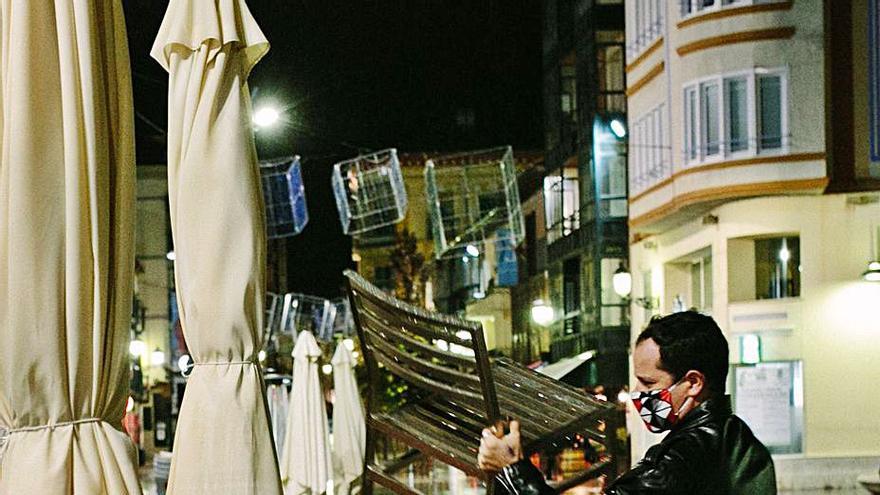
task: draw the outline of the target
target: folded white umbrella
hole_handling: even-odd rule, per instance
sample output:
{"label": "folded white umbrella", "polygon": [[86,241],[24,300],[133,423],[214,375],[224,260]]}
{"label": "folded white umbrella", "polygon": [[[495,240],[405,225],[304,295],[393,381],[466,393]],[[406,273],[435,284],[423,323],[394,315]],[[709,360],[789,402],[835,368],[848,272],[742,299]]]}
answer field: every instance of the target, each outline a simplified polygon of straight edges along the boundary
{"label": "folded white umbrella", "polygon": [[330,457],[329,432],[323,394],[320,385],[318,359],[321,355],[320,348],[311,332],[303,331],[298,336],[296,345],[293,352],[294,361],[293,382],[287,428],[287,436],[284,447],[281,467],[285,495],[318,495],[325,492],[329,475]]}
{"label": "folded white umbrella", "polygon": [[290,402],[289,395],[286,385],[283,383],[269,386],[267,392],[270,418],[273,434],[273,438],[277,452],[282,452],[286,435],[286,427]]}
{"label": "folded white umbrella", "polygon": [[332,359],[334,378],[335,400],[333,411],[333,455],[334,477],[336,484],[336,495],[348,495],[351,490],[351,485],[363,472],[365,445],[365,421],[363,408],[354,372],[355,361],[350,351],[343,343],[339,343]]}
{"label": "folded white umbrella", "polygon": [[128,346],[133,283],[136,180],[130,60],[121,0],[32,1],[4,0],[0,5],[0,88],[0,350],[0,423],[7,432],[0,467],[0,494],[9,495],[121,495],[140,494],[136,451],[121,426],[130,384]]}
{"label": "folded white umbrella", "polygon": [[257,357],[262,337],[266,255],[265,216],[256,151],[254,146],[248,73],[270,47],[243,0],[170,0],[151,54],[169,73],[167,152],[168,197],[175,254],[175,282],[179,315],[194,365],[188,381],[177,425],[168,489],[169,495],[232,493],[239,495],[278,495],[282,493],[276,452],[273,446],[263,379]]}

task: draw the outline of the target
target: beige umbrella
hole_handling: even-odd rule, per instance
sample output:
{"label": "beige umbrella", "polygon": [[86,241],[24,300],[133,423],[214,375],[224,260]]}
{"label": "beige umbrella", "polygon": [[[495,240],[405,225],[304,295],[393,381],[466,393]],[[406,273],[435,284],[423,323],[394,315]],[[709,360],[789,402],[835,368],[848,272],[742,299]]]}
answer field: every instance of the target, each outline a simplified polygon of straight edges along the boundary
{"label": "beige umbrella", "polygon": [[348,495],[351,491],[351,483],[358,479],[363,472],[365,447],[365,421],[363,408],[353,368],[356,364],[352,354],[343,342],[339,342],[332,360],[334,379],[335,400],[333,410],[333,454],[334,476],[336,487],[336,495]]}
{"label": "beige umbrella", "polygon": [[176,258],[175,275],[179,310],[184,332],[195,365],[188,382],[178,422],[168,492],[181,495],[216,493],[272,495],[281,493],[278,465],[269,425],[266,398],[258,362],[265,295],[265,234],[257,159],[253,141],[249,92],[246,80],[251,69],[268,49],[268,43],[242,0],[171,0],[151,54],[169,73],[168,152],[169,205]]}
{"label": "beige umbrella", "polygon": [[282,459],[282,470],[286,495],[318,495],[325,492],[329,475],[330,458],[329,441],[329,431],[318,369],[321,351],[311,331],[301,331],[298,336],[293,352],[294,364],[292,389],[290,394],[291,402],[288,415],[287,434]]}
{"label": "beige umbrella", "polygon": [[10,429],[0,466],[0,493],[12,495],[121,494],[140,493],[133,446],[121,427],[128,389],[128,329],[132,298],[135,165],[133,142],[133,114],[127,41],[121,3],[117,0],[45,1],[1,0],[0,67],[2,142],[0,149],[0,423]]}

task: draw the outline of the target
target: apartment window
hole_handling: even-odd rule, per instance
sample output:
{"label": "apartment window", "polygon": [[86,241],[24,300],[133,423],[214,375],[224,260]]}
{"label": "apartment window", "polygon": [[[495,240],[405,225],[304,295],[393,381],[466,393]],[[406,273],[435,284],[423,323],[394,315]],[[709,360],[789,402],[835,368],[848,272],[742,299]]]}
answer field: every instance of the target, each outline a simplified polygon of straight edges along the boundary
{"label": "apartment window", "polygon": [[782,78],[778,75],[765,75],[758,77],[758,97],[760,109],[758,126],[759,130],[760,149],[777,149],[782,147]]}
{"label": "apartment window", "polygon": [[747,80],[744,78],[732,78],[725,80],[725,85],[726,121],[728,122],[726,138],[731,152],[745,151],[748,147],[748,112],[747,89]]}
{"label": "apartment window", "polygon": [[627,18],[634,19],[632,23],[626,23],[630,26],[629,41],[627,48],[627,56],[630,61],[635,58],[645,49],[654,43],[663,33],[666,0],[634,0],[634,12]]}
{"label": "apartment window", "polygon": [[704,145],[704,156],[710,156],[717,155],[720,151],[720,134],[719,130],[720,122],[719,113],[718,84],[714,82],[710,83],[702,83],[700,92],[701,98],[700,104],[702,121],[701,122],[702,126],[701,140]]}
{"label": "apartment window", "polygon": [[623,33],[612,31],[597,32],[597,69],[599,90],[596,110],[601,113],[626,113],[625,87],[625,61],[623,41]]}
{"label": "apartment window", "polygon": [[574,123],[577,121],[577,94],[575,68],[573,65],[562,65],[560,69],[561,99],[560,103],[562,112],[567,121]]}
{"label": "apartment window", "polygon": [[567,334],[579,333],[579,324],[580,302],[581,297],[580,288],[580,260],[578,256],[564,261],[563,266],[563,300],[564,322],[564,333]]}
{"label": "apartment window", "polygon": [[660,104],[634,121],[632,132],[633,138],[630,142],[630,194],[637,194],[665,178],[667,171],[665,153],[667,147],[664,121],[666,113],[665,104]]}
{"label": "apartment window", "polygon": [[786,71],[782,69],[770,70],[763,69],[759,72],[740,73],[713,77],[685,86],[683,93],[684,124],[683,147],[686,161],[692,164],[736,155],[743,156],[758,154],[764,152],[780,152],[785,148],[787,127],[786,116]]}
{"label": "apartment window", "polygon": [[712,285],[713,281],[712,272],[712,258],[710,254],[691,262],[690,266],[691,276],[691,297],[692,305],[703,312],[711,312],[713,301],[713,290]]}
{"label": "apartment window", "polygon": [[708,11],[720,10],[729,7],[746,5],[771,2],[776,1],[783,1],[781,0],[680,0],[680,6],[681,16],[684,17]]}
{"label": "apartment window", "polygon": [[550,244],[559,238],[569,235],[579,228],[579,185],[577,168],[569,167],[561,169],[561,175],[548,176],[544,178],[544,189],[545,213],[547,226],[547,239]]}
{"label": "apartment window", "polygon": [[800,261],[799,236],[785,236],[772,238],[756,239],[754,243],[756,294],[756,299],[771,299],[791,297],[798,297],[800,293],[800,276],[801,268]]}
{"label": "apartment window", "polygon": [[685,95],[686,149],[686,153],[688,160],[697,160],[698,154],[699,140],[697,134],[699,128],[697,119],[698,111],[696,92],[696,88],[689,88],[685,90]]}

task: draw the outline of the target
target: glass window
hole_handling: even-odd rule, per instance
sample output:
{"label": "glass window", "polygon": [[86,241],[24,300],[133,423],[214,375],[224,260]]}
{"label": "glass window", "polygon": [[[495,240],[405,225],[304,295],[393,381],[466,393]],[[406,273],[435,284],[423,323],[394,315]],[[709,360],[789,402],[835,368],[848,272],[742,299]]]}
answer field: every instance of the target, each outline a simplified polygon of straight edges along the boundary
{"label": "glass window", "polygon": [[564,261],[563,266],[563,308],[565,319],[564,334],[579,333],[579,328],[578,321],[576,316],[579,312],[580,308],[580,262],[578,256]]}
{"label": "glass window", "polygon": [[718,154],[720,150],[719,113],[719,89],[717,83],[705,83],[701,85],[701,108],[704,150],[705,156],[710,156]]}
{"label": "glass window", "polygon": [[547,242],[552,242],[575,231],[579,226],[579,184],[576,168],[565,168],[562,176],[557,175],[545,177],[544,184],[545,213],[547,226]]}
{"label": "glass window", "polygon": [[575,71],[575,67],[570,65],[562,65],[560,69],[561,99],[561,110],[568,120],[572,122],[577,122],[577,84]]}
{"label": "glass window", "polygon": [[689,160],[695,160],[698,156],[697,152],[698,148],[698,138],[697,101],[695,88],[689,88],[686,92],[685,100],[686,124],[686,153]]}
{"label": "glass window", "polygon": [[713,302],[712,279],[712,259],[710,255],[699,259],[691,264],[691,300],[694,307],[703,312],[711,312]]}
{"label": "glass window", "polygon": [[747,81],[744,77],[735,79],[729,79],[725,81],[726,98],[727,128],[727,142],[730,152],[735,152],[745,150],[749,148],[748,133],[748,112],[747,89]]}
{"label": "glass window", "polygon": [[758,78],[759,130],[759,141],[761,149],[776,149],[782,147],[782,112],[781,89],[781,76],[762,76]]}
{"label": "glass window", "polygon": [[625,91],[625,86],[624,81],[625,67],[623,46],[615,44],[600,47],[598,51],[599,89],[604,92],[608,92]]}
{"label": "glass window", "polygon": [[800,266],[799,237],[794,236],[763,239],[757,239],[754,243],[755,254],[756,286],[756,299],[770,299],[790,297],[798,297],[800,293]]}

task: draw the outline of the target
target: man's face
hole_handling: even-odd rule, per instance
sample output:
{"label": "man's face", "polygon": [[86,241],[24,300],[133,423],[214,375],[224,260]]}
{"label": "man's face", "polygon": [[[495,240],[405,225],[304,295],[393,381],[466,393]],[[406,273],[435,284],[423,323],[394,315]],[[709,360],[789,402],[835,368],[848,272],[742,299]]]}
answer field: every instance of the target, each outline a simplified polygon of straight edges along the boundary
{"label": "man's face", "polygon": [[[637,345],[633,352],[633,362],[636,381],[635,391],[647,391],[668,388],[675,384],[675,377],[668,372],[660,369],[661,358],[659,347],[653,339],[648,338]],[[688,387],[684,386],[685,382],[671,391],[674,409],[679,410],[686,399]]]}
{"label": "man's face", "polygon": [[659,368],[660,362],[660,348],[653,339],[649,338],[638,344],[633,352],[634,373],[636,378],[636,391],[646,391],[666,388],[672,386],[674,378],[670,373]]}

